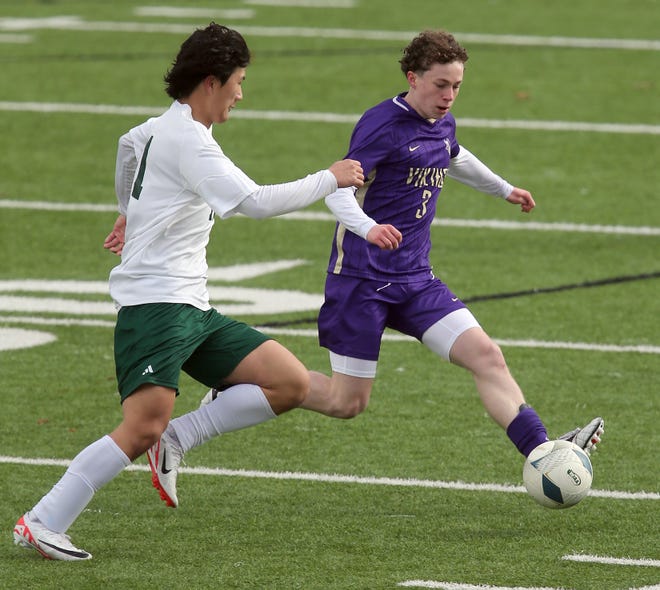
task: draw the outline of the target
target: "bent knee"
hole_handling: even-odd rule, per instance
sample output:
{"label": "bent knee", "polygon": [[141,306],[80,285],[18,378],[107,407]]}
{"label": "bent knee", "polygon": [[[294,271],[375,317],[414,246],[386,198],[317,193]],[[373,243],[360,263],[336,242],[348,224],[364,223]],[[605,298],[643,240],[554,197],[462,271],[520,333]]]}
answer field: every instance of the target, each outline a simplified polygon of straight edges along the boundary
{"label": "bent knee", "polygon": [[266,396],[274,412],[278,414],[297,408],[304,402],[310,390],[310,379],[308,371],[300,371],[292,374],[287,381],[276,386],[266,392]]}
{"label": "bent knee", "polygon": [[480,372],[486,370],[508,370],[504,356],[501,349],[497,343],[496,343],[482,331],[475,331],[460,337],[452,349],[450,355],[451,362],[457,364],[474,372]]}
{"label": "bent knee", "polygon": [[369,402],[358,398],[354,398],[346,402],[345,402],[340,405],[335,407],[333,411],[333,417],[343,419],[350,419],[355,417],[362,413],[366,408]]}
{"label": "bent knee", "polygon": [[333,385],[330,391],[330,412],[333,417],[343,419],[350,419],[357,416],[366,410],[370,399],[371,388],[371,384],[365,387],[362,380],[358,380],[357,384],[352,382],[339,382],[333,377]]}

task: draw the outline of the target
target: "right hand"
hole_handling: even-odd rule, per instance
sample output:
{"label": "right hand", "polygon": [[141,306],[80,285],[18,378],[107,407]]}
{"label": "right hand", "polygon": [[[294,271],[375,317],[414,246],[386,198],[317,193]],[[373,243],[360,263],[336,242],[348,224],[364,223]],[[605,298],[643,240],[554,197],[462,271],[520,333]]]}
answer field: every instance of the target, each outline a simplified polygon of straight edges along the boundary
{"label": "right hand", "polygon": [[105,239],[103,247],[118,255],[121,255],[125,241],[126,217],[120,214],[115,222],[113,229]]}
{"label": "right hand", "polygon": [[363,186],[364,180],[363,170],[359,161],[349,159],[345,159],[336,162],[329,167],[329,169],[337,179],[338,188],[359,187]]}
{"label": "right hand", "polygon": [[366,240],[370,243],[376,245],[381,249],[388,250],[393,250],[399,247],[402,240],[402,234],[397,228],[389,224],[379,224],[372,227],[366,235]]}

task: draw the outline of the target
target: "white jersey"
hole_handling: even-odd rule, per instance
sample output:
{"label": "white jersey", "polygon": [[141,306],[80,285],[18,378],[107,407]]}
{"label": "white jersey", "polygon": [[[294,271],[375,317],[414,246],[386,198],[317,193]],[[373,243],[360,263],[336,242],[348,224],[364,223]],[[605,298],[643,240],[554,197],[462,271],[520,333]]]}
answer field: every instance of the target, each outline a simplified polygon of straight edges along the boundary
{"label": "white jersey", "polygon": [[151,303],[186,303],[203,310],[211,308],[206,284],[207,276],[206,247],[216,214],[223,218],[239,213],[243,202],[247,214],[255,217],[280,214],[306,205],[333,192],[337,187],[334,175],[326,170],[291,183],[260,187],[226,157],[212,135],[211,129],[194,120],[189,106],[176,101],[162,116],[150,119],[121,137],[119,144],[115,183],[120,210],[127,218],[125,241],[121,263],[110,272],[110,294],[118,307]]}

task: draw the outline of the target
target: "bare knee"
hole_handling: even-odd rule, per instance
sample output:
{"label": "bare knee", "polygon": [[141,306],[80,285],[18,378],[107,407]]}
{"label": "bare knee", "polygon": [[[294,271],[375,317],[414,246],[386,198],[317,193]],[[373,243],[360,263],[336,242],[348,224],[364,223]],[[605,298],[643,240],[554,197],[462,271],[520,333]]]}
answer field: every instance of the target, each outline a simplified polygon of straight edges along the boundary
{"label": "bare knee", "polygon": [[141,455],[157,442],[167,426],[173,409],[175,394],[174,390],[158,386],[148,385],[139,389],[126,399],[123,403],[123,419],[120,425],[111,433],[111,437],[132,461]]}
{"label": "bare knee", "polygon": [[477,372],[485,370],[501,370],[506,369],[506,363],[500,347],[480,328],[474,328],[467,331],[460,335],[453,345],[450,351],[450,361],[473,372]]}
{"label": "bare knee", "polygon": [[479,353],[483,363],[488,369],[498,371],[508,371],[505,359],[500,347],[492,340],[488,338],[488,342],[483,344],[483,350]]}
{"label": "bare knee", "polygon": [[263,388],[267,399],[273,410],[277,415],[296,408],[300,406],[306,398],[310,390],[310,379],[309,374],[303,367],[303,370],[296,370],[291,372],[287,375],[286,379],[269,388]]}
{"label": "bare knee", "polygon": [[364,399],[354,396],[347,399],[343,399],[341,404],[336,405],[333,412],[333,417],[343,419],[351,419],[362,413],[368,407],[368,399]]}
{"label": "bare knee", "polygon": [[355,417],[365,411],[368,405],[371,391],[372,379],[367,379],[357,378],[335,373],[332,378],[330,386],[330,412],[333,417],[344,419],[350,419]]}
{"label": "bare knee", "polygon": [[132,461],[143,454],[152,446],[157,443],[167,426],[168,421],[158,420],[146,420],[138,421],[130,419],[128,421],[124,420],[110,435],[116,443]]}

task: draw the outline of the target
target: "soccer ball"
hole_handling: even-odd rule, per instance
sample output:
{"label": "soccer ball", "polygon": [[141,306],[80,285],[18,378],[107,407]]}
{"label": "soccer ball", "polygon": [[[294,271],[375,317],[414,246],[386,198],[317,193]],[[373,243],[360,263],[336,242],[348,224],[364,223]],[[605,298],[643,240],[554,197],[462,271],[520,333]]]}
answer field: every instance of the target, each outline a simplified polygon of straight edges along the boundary
{"label": "soccer ball", "polygon": [[523,482],[530,496],[542,506],[550,508],[565,508],[575,505],[587,496],[591,487],[593,476],[593,469],[588,455],[584,450],[572,442],[561,440],[556,440],[543,443],[535,448],[526,459],[523,469]]}

